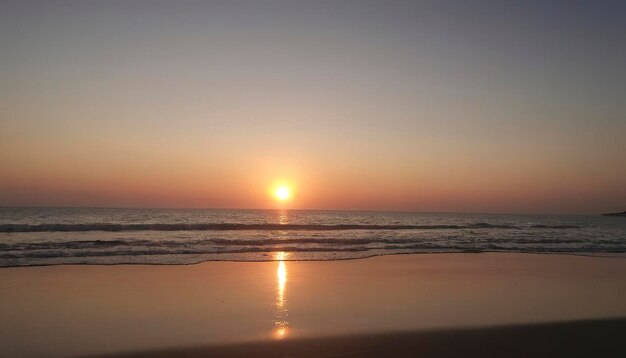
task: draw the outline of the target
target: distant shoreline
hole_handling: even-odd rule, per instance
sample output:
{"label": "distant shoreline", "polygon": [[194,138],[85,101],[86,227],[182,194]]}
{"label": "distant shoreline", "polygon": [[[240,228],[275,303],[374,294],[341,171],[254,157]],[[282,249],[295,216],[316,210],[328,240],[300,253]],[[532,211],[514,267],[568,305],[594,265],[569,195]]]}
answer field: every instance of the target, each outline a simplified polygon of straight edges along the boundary
{"label": "distant shoreline", "polygon": [[626,217],[626,211],[622,212],[610,213],[606,213],[602,214],[603,216],[618,217]]}

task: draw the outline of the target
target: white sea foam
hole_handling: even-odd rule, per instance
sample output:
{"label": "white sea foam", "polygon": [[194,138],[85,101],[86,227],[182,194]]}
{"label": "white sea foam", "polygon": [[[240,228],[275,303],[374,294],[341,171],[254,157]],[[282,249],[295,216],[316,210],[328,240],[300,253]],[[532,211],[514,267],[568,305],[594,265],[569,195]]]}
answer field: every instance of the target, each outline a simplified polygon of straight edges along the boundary
{"label": "white sea foam", "polygon": [[497,251],[512,252],[620,255],[626,253],[626,220],[596,216],[566,216],[398,213],[328,211],[216,210],[112,209],[0,208],[0,266],[18,266],[74,263],[91,264],[141,263],[158,264],[180,264],[214,260],[233,260],[248,261],[271,260],[273,251],[289,252],[291,260],[322,260],[347,259],[401,253],[478,252]]}

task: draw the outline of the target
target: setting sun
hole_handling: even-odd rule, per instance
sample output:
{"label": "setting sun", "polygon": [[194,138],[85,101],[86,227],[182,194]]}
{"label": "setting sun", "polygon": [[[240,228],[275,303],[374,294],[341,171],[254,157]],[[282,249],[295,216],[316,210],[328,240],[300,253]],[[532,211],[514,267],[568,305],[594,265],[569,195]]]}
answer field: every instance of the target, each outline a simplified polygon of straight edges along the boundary
{"label": "setting sun", "polygon": [[276,189],[275,194],[276,198],[282,201],[289,199],[290,195],[290,189],[284,186],[281,186]]}
{"label": "setting sun", "polygon": [[626,0],[322,1],[193,1],[0,0],[0,297],[0,357],[152,356],[323,356],[509,356],[624,356],[626,347],[619,338],[626,328],[626,35]]}

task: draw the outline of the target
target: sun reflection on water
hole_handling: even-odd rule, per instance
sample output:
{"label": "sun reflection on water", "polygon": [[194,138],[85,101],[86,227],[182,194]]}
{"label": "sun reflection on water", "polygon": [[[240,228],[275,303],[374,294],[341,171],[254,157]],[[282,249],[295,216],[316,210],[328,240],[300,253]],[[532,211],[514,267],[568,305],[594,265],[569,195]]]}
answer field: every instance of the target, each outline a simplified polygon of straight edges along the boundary
{"label": "sun reflection on water", "polygon": [[285,338],[288,334],[288,310],[286,306],[287,301],[286,296],[287,268],[284,261],[288,255],[284,252],[276,252],[274,255],[274,259],[278,261],[277,274],[277,286],[276,309],[273,334],[274,338],[279,339]]}
{"label": "sun reflection on water", "polygon": [[287,211],[284,210],[280,210],[278,214],[278,222],[283,225],[285,224],[289,224],[289,219]]}

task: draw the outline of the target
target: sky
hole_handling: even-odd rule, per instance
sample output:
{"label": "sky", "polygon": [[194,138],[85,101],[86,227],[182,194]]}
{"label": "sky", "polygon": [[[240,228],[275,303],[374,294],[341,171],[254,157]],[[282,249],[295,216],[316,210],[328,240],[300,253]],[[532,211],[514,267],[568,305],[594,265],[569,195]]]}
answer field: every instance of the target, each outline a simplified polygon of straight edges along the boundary
{"label": "sky", "polygon": [[626,1],[183,1],[1,1],[0,9],[0,206],[70,206],[270,208],[278,205],[268,191],[283,182],[293,191],[288,208],[517,213],[592,213],[626,210]]}

